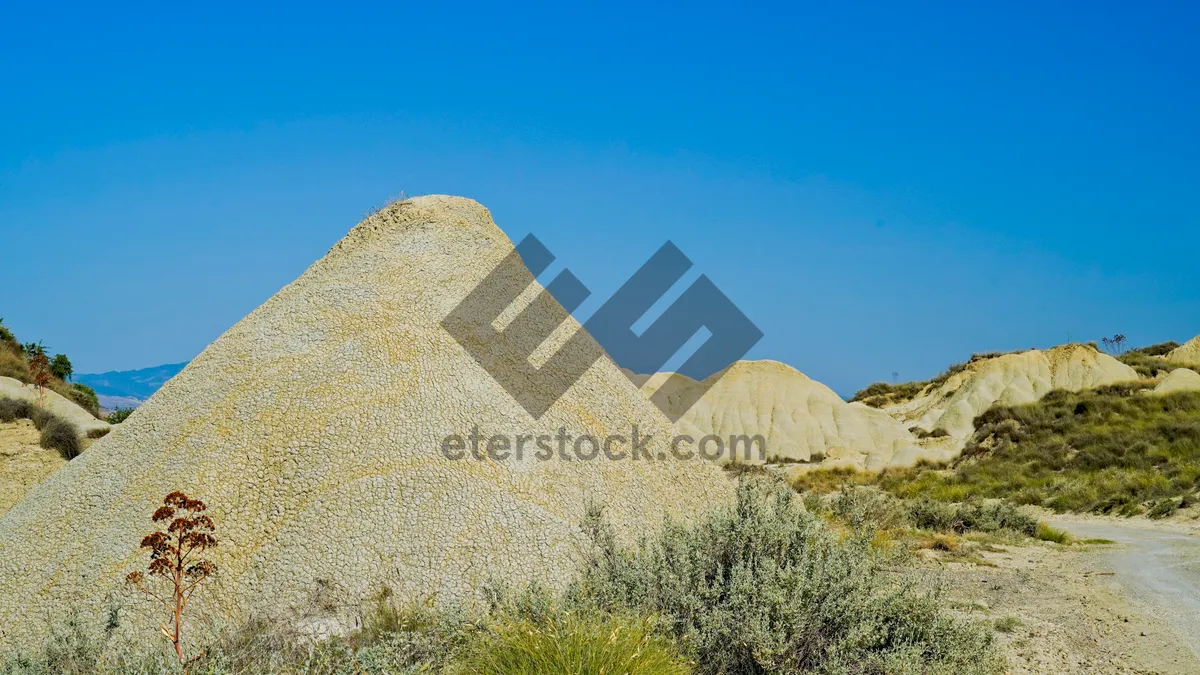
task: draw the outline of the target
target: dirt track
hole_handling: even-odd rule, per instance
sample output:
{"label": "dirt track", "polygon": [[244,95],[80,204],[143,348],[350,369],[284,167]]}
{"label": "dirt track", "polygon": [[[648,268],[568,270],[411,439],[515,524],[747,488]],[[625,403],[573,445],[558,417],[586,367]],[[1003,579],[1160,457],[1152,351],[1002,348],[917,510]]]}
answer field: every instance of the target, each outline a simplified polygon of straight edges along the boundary
{"label": "dirt track", "polygon": [[1143,613],[1168,619],[1166,623],[1200,660],[1200,537],[1184,532],[1130,522],[1089,520],[1061,520],[1055,523],[1080,539],[1101,538],[1118,542],[1118,546],[1108,547],[1102,554],[1125,594]]}
{"label": "dirt track", "polygon": [[1197,562],[1200,558],[1200,543],[1184,526],[1145,521],[1074,517],[1052,518],[1054,523],[1082,539],[1105,539],[1126,543],[1057,545],[1031,541],[1020,545],[1002,545],[982,554],[984,564],[958,563],[939,556],[926,561],[948,589],[951,606],[970,619],[992,622],[1002,619],[1019,621],[1009,632],[996,632],[1013,674],[1076,673],[1104,674],[1149,673],[1200,675],[1200,656],[1194,652],[1198,632],[1195,613],[1198,594]]}

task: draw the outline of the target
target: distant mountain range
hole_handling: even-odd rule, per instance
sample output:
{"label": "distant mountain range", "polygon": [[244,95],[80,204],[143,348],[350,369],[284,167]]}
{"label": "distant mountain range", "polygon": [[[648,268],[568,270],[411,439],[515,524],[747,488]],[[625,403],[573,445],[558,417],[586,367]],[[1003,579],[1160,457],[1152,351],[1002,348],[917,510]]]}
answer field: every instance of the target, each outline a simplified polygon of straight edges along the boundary
{"label": "distant mountain range", "polygon": [[128,371],[116,371],[97,374],[80,374],[75,376],[74,381],[87,385],[95,390],[103,408],[111,410],[117,407],[135,407],[155,393],[163,384],[181,371],[188,363],[178,363]]}

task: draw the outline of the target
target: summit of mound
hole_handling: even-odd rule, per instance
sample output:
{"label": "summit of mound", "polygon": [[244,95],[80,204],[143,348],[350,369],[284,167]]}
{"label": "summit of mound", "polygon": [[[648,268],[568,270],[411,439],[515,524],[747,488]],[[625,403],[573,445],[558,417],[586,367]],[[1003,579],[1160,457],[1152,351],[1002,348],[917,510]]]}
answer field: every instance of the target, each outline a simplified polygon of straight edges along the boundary
{"label": "summit of mound", "polygon": [[[502,459],[447,458],[443,440],[453,434],[528,436],[557,434],[629,437],[633,425],[665,448],[674,428],[606,357],[596,361],[540,419],[534,421],[439,323],[514,248],[481,205],[466,198],[428,196],[395,203],[368,217],[303,274],[217,339],[123,424],[33,490],[0,520],[0,649],[40,640],[48,616],[65,616],[68,610],[99,617],[113,598],[123,598],[122,631],[156,626],[150,603],[121,593],[125,574],[146,564],[138,542],[150,529],[149,515],[165,494],[178,489],[207,502],[221,543],[211,556],[220,573],[196,598],[193,614],[226,622],[301,605],[320,583],[341,589],[350,603],[389,588],[399,597],[433,602],[476,601],[479,588],[492,580],[562,585],[570,575],[584,539],[580,524],[589,503],[601,503],[621,536],[632,537],[659,526],[665,516],[686,518],[731,495],[729,479],[713,462],[664,459],[535,459],[531,449]],[[561,327],[545,345],[556,349],[580,326],[556,304],[539,307],[535,320]],[[540,287],[520,268],[531,287],[522,297],[527,304]],[[530,346],[501,333],[517,349]]]}
{"label": "summit of mound", "polygon": [[955,450],[960,450],[974,431],[974,419],[996,404],[1012,406],[1035,402],[1047,393],[1056,389],[1079,391],[1118,382],[1135,380],[1139,377],[1134,369],[1089,345],[1069,344],[1045,350],[1032,350],[973,360],[936,387],[925,391],[913,399],[885,407],[884,411],[908,426],[915,426],[928,431],[943,429],[954,439]]}
{"label": "summit of mound", "polygon": [[[722,373],[714,376],[711,388],[676,422],[679,430],[697,439],[712,434],[725,439],[736,436],[764,436],[767,462],[821,462],[822,467],[845,466],[873,470],[894,466],[908,466],[923,458],[934,460],[948,459],[935,442],[927,445],[918,442],[907,429],[886,413],[860,403],[847,403],[829,388],[785,364],[768,360],[738,362]],[[660,373],[651,377],[643,389],[649,396],[670,375]],[[673,396],[670,402],[674,404],[680,398]],[[751,461],[760,460],[756,453]]]}
{"label": "summit of mound", "polygon": [[1167,354],[1165,360],[1194,367],[1200,366],[1200,336],[1197,336]]}

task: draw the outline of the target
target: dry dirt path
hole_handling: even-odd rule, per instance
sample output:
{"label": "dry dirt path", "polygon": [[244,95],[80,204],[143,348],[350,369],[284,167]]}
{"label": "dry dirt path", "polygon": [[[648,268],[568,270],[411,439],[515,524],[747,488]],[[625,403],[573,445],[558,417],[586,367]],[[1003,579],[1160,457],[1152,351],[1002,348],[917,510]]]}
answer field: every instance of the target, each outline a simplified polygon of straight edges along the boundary
{"label": "dry dirt path", "polygon": [[1119,543],[1098,554],[1104,557],[1129,600],[1146,614],[1162,618],[1184,644],[1200,659],[1200,536],[1183,531],[1133,522],[1063,519],[1054,523],[1080,539],[1107,539]]}

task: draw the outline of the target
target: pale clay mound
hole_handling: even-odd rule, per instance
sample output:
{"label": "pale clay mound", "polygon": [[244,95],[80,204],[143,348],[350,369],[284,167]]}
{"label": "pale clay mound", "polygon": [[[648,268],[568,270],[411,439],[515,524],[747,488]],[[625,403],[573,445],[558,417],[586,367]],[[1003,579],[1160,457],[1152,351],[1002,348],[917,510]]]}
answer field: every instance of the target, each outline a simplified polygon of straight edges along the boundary
{"label": "pale clay mound", "polygon": [[10,424],[0,423],[0,518],[29,491],[67,463],[56,450],[42,448],[39,444],[40,434],[29,420],[19,420]]}
{"label": "pale clay mound", "polygon": [[[98,419],[75,403],[46,388],[42,393],[41,405],[55,415],[75,425],[85,437],[90,431],[101,431],[109,429],[110,425],[103,420]],[[39,399],[37,388],[12,378],[0,376],[0,398],[4,397],[27,400],[36,403]]]}
{"label": "pale clay mound", "polygon": [[[300,607],[326,581],[352,603],[389,587],[399,598],[470,602],[490,579],[562,585],[571,573],[584,537],[578,525],[588,502],[606,503],[608,516],[625,538],[656,528],[665,516],[689,517],[730,496],[732,483],[714,462],[669,460],[519,461],[448,460],[441,455],[442,438],[479,426],[484,434],[592,433],[629,435],[632,424],[664,442],[674,433],[669,423],[607,358],[599,361],[536,423],[438,324],[513,246],[482,206],[471,200],[431,195],[391,205],[366,219],[301,276],[221,336],[124,423],[38,486],[0,520],[0,647],[35,644],[45,633],[45,619],[74,612],[97,621],[113,603],[122,604],[122,630],[147,629],[162,620],[149,601],[123,587],[124,576],[148,561],[137,544],[150,529],[149,515],[165,494],[178,489],[208,502],[221,544],[212,554],[220,575],[192,601],[191,615],[238,622],[250,612]],[[549,325],[570,322],[550,340],[557,346],[579,326],[559,312],[542,318]]]}
{"label": "pale clay mound", "polygon": [[886,407],[885,411],[910,428],[914,426],[930,431],[940,428],[949,432],[955,452],[961,449],[974,430],[973,420],[995,404],[1017,405],[1035,402],[1047,393],[1056,389],[1077,391],[1119,382],[1139,379],[1137,373],[1130,367],[1088,345],[1070,344],[1043,350],[1033,350],[983,359],[968,364],[964,370],[952,376],[938,388],[912,400]]}
{"label": "pale clay mound", "polygon": [[1167,394],[1184,391],[1200,391],[1200,374],[1188,368],[1177,368],[1173,370],[1158,383],[1152,391],[1156,394]]}
{"label": "pale clay mound", "polygon": [[1178,363],[1191,366],[1200,366],[1200,336],[1196,336],[1187,342],[1166,355],[1166,360],[1169,362]]}
{"label": "pale clay mound", "polygon": [[[923,458],[934,460],[949,459],[944,450],[934,446],[922,447],[905,427],[884,412],[859,403],[847,403],[827,387],[779,361],[738,361],[717,378],[710,390],[676,422],[680,431],[697,439],[714,434],[724,439],[727,447],[730,437],[762,435],[766,442],[767,462],[810,462],[814,455],[824,456],[821,467],[846,466],[874,471],[889,466],[908,466]],[[649,397],[669,374],[660,373],[650,378],[643,391]],[[743,447],[739,446],[738,461],[745,461]],[[751,463],[760,462],[756,447]],[[674,404],[680,397],[672,397]]]}

